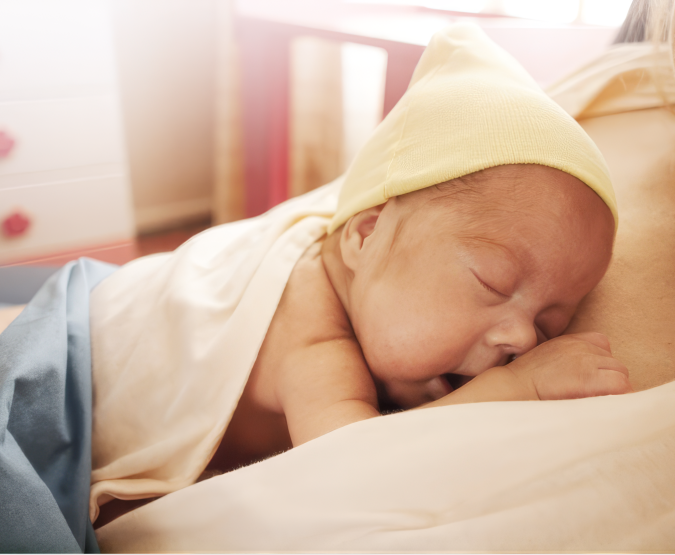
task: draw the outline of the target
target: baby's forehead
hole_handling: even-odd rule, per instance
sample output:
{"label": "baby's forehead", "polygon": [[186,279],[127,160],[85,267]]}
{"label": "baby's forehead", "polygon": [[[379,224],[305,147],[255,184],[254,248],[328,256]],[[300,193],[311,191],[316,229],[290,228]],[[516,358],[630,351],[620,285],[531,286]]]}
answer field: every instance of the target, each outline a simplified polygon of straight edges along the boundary
{"label": "baby's forehead", "polygon": [[480,247],[480,242],[522,242],[524,232],[529,234],[527,240],[534,245],[568,239],[593,226],[592,221],[600,219],[613,229],[613,220],[609,208],[593,190],[577,178],[558,169],[532,164],[498,166],[468,175],[410,194],[400,205],[403,220],[410,222],[407,232],[438,242],[438,248],[442,248],[442,237],[448,234],[471,241]]}
{"label": "baby's forehead", "polygon": [[530,196],[535,193],[544,192],[547,185],[554,185],[562,188],[565,181],[582,182],[575,177],[559,169],[537,164],[510,164],[491,167],[447,181],[440,185],[452,186],[458,182],[471,186],[486,192],[495,192],[502,195],[512,194]]}
{"label": "baby's forehead", "polygon": [[[475,217],[504,219],[517,218],[524,211],[531,212],[532,216],[561,214],[571,207],[570,201],[572,197],[600,198],[593,190],[576,177],[558,169],[536,164],[520,164],[496,166],[432,186],[428,194],[435,204],[445,204],[449,209],[455,207]],[[593,203],[594,209],[605,210],[601,204]]]}

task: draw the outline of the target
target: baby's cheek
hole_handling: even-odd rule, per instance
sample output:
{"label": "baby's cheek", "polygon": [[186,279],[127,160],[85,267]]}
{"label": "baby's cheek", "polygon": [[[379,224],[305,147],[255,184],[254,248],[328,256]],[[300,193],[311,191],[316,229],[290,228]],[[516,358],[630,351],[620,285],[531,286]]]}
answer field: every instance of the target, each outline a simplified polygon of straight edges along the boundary
{"label": "baby's cheek", "polygon": [[450,371],[460,364],[455,358],[454,353],[449,352],[446,346],[440,342],[426,341],[402,341],[386,351],[380,359],[381,364],[380,368],[383,375],[389,378],[409,382],[423,382]]}
{"label": "baby's cheek", "polygon": [[369,366],[374,374],[409,380],[419,380],[428,379],[430,374],[437,375],[453,364],[457,349],[452,340],[458,334],[451,324],[452,318],[448,315],[426,303],[419,301],[417,293],[411,290],[402,296],[398,289],[387,291],[385,287],[378,287],[365,297],[358,312],[358,319],[353,322],[357,337]]}

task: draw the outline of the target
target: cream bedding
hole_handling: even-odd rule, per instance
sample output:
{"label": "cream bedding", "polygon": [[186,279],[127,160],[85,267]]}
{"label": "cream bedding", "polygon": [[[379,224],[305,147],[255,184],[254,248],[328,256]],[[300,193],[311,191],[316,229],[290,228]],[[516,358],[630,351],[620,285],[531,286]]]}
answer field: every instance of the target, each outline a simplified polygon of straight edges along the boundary
{"label": "cream bedding", "polygon": [[361,422],[338,430],[271,459],[178,491],[124,516],[97,531],[102,552],[305,551],[463,552],[672,551],[675,546],[675,409],[675,383],[629,396],[550,402],[487,403],[413,411]]}
{"label": "cream bedding", "polygon": [[[551,402],[490,403],[419,410],[353,424],[266,461],[188,487],[206,465],[226,427],[293,264],[305,248],[323,233],[336,201],[339,182],[281,206],[262,218],[210,230],[172,254],[141,260],[126,267],[101,284],[92,295],[92,334],[95,384],[92,510],[109,495],[131,498],[174,492],[101,528],[97,534],[103,551],[672,551],[675,547],[675,382],[627,396]],[[574,116],[591,113],[583,123],[630,114],[659,114],[664,88],[648,81],[638,68],[652,67],[654,53],[649,45],[621,45],[553,90]],[[672,349],[673,329],[659,329],[651,350],[662,357]],[[649,167],[672,168],[669,159],[655,153]],[[667,307],[675,288],[665,280],[663,302]],[[617,312],[635,315],[636,307],[618,304]]]}

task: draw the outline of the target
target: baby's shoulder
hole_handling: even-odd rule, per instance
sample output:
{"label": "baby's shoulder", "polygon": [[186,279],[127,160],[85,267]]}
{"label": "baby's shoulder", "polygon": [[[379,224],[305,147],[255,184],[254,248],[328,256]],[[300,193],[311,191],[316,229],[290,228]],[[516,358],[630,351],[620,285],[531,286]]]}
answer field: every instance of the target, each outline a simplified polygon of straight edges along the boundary
{"label": "baby's shoulder", "polygon": [[347,314],[326,272],[321,256],[320,244],[316,243],[306,252],[297,263],[290,276],[275,316],[289,332],[302,339],[302,343],[306,345],[335,340],[356,342]]}

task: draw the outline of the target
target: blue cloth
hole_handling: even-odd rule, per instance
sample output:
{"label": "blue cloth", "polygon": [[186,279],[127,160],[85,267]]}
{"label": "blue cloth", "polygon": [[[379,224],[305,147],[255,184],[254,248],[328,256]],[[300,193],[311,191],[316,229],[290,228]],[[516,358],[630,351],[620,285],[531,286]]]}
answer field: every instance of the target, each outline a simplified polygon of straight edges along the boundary
{"label": "blue cloth", "polygon": [[0,552],[47,552],[56,553],[99,552],[88,512],[91,460],[92,397],[89,321],[89,293],[100,281],[115,271],[116,266],[81,258],[65,266],[49,278],[20,315],[0,336]]}
{"label": "blue cloth", "polygon": [[0,267],[0,306],[5,305],[20,305],[28,303],[50,276],[59,270],[59,266],[9,266],[7,267]]}

